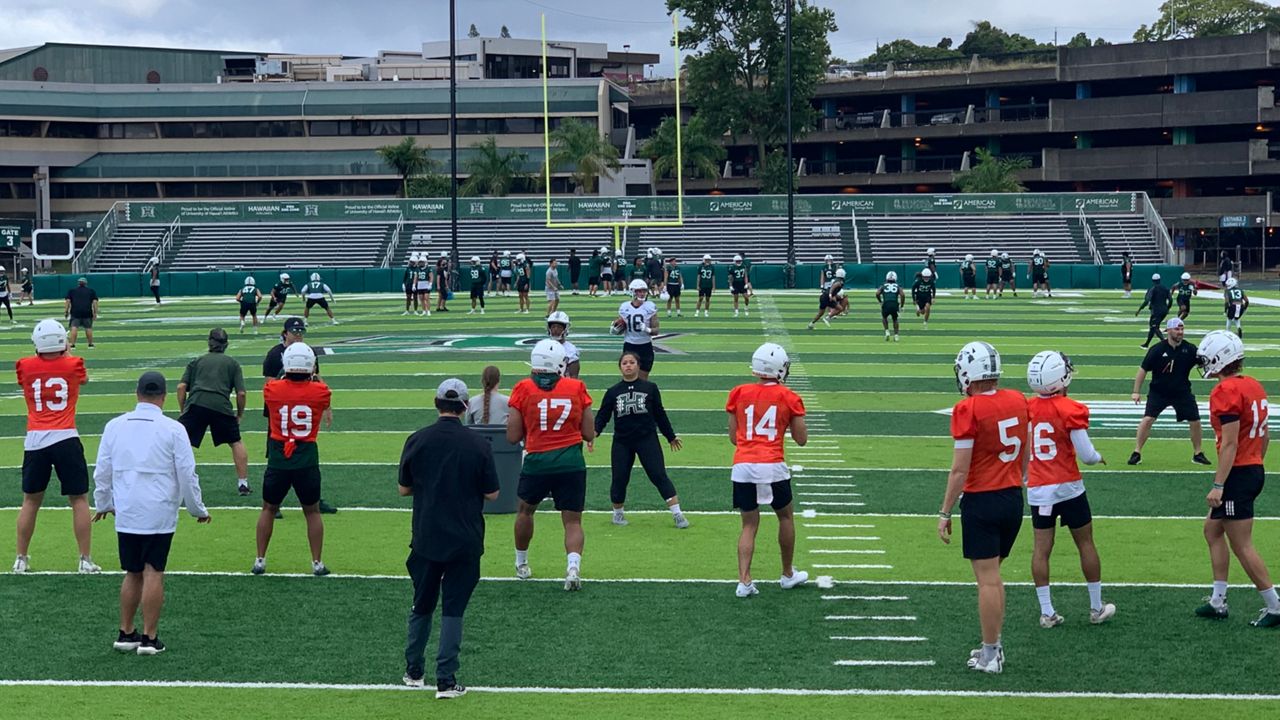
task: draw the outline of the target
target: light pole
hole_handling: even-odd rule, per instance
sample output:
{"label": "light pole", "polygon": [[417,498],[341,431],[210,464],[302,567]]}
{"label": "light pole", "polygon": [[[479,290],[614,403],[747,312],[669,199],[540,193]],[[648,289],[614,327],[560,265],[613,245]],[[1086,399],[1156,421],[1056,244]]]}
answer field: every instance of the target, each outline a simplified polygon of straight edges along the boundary
{"label": "light pole", "polygon": [[450,0],[449,7],[450,41],[450,115],[449,126],[450,148],[450,216],[451,264],[454,268],[458,267],[458,229],[457,206],[458,189],[457,174],[457,110],[456,97],[457,93],[456,0]]}
{"label": "light pole", "polygon": [[794,287],[794,274],[796,262],[796,252],[794,230],[794,186],[795,176],[793,159],[792,60],[792,17],[794,0],[786,0],[785,13],[785,53],[786,57],[785,80],[786,110],[786,153],[787,175],[787,243],[788,287]]}

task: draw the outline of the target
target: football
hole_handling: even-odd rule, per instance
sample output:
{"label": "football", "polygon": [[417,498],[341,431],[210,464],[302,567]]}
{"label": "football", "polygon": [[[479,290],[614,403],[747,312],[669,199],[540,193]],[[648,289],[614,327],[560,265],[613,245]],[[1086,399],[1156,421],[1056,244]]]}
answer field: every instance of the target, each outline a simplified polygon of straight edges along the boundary
{"label": "football", "polygon": [[610,335],[619,335],[623,333],[625,326],[625,321],[621,318],[616,318],[610,326],[609,331]]}

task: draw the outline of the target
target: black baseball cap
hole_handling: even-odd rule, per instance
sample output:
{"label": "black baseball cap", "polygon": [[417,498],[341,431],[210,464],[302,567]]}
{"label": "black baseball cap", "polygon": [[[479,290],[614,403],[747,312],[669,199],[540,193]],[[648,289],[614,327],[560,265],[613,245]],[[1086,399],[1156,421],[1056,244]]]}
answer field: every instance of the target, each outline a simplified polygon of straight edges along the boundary
{"label": "black baseball cap", "polygon": [[306,329],[306,323],[302,318],[296,317],[290,317],[284,322],[283,331],[285,333],[305,333]]}
{"label": "black baseball cap", "polygon": [[137,394],[145,396],[154,396],[166,394],[167,390],[166,379],[160,372],[154,371],[147,371],[140,376],[137,385]]}

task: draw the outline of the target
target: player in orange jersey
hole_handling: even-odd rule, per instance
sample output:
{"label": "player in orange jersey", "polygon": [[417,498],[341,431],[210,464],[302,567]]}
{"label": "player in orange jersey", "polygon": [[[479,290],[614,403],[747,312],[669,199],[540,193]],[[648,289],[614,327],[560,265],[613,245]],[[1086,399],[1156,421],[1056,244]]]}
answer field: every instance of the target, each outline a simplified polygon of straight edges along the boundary
{"label": "player in orange jersey", "polygon": [[962,514],[962,544],[964,557],[970,560],[978,587],[978,603],[983,645],[970,654],[968,668],[989,673],[1002,673],[1004,654],[1000,638],[1004,619],[1005,595],[1000,568],[1019,534],[1023,513],[1022,487],[1028,467],[1028,411],[1026,398],[1016,391],[997,389],[1002,364],[997,349],[984,342],[969,342],[959,353],[953,366],[959,391],[966,397],[953,408],[950,431],[954,441],[953,459],[939,516],[938,533],[944,543],[950,544],[952,532],[951,511],[959,498]]}
{"label": "player in orange jersey", "polygon": [[1055,539],[1055,519],[1069,529],[1078,550],[1090,601],[1090,623],[1101,624],[1115,615],[1115,605],[1102,602],[1101,564],[1093,539],[1091,510],[1076,458],[1087,465],[1105,464],[1103,457],[1094,447],[1088,435],[1089,407],[1066,396],[1074,370],[1069,358],[1057,351],[1043,351],[1032,358],[1027,369],[1028,384],[1037,395],[1028,402],[1031,430],[1031,450],[1027,482],[1034,534],[1032,573],[1041,610],[1040,627],[1047,629],[1063,624],[1064,618],[1056,612],[1051,600],[1049,562]]}
{"label": "player in orange jersey", "polygon": [[743,599],[759,593],[751,575],[751,566],[760,519],[759,504],[769,503],[778,518],[782,573],[780,583],[783,590],[795,588],[808,580],[808,573],[794,568],[795,532],[790,471],[785,462],[784,439],[788,429],[796,445],[804,446],[808,440],[803,400],[784,384],[790,369],[789,358],[784,348],[774,343],[764,343],[752,355],[751,369],[758,382],[736,386],[731,390],[725,408],[728,415],[728,435],[735,448],[731,478],[733,485],[733,506],[741,512],[742,526],[737,549],[739,579],[735,595]]}
{"label": "player in orange jersey", "polygon": [[265,557],[273,530],[275,517],[291,487],[302,507],[306,523],[314,576],[325,576],[330,572],[321,559],[323,544],[324,528],[319,506],[321,494],[321,476],[316,441],[322,419],[328,428],[332,426],[331,391],[325,383],[314,376],[316,364],[315,352],[305,343],[295,342],[285,349],[282,356],[283,378],[267,381],[263,391],[269,431],[267,467],[264,472],[262,493],[263,504],[256,527],[257,556],[251,570],[252,574],[263,574],[266,568]]}
{"label": "player in orange jersey", "polygon": [[1202,375],[1220,380],[1209,396],[1211,423],[1216,436],[1218,467],[1207,500],[1210,510],[1204,525],[1204,534],[1208,543],[1214,579],[1212,594],[1195,612],[1200,617],[1224,619],[1229,615],[1226,600],[1230,554],[1234,554],[1259,592],[1266,606],[1252,625],[1267,628],[1280,626],[1280,602],[1266,566],[1253,544],[1254,503],[1264,486],[1264,459],[1269,444],[1267,395],[1257,379],[1243,375],[1244,351],[1242,340],[1230,331],[1218,330],[1206,334],[1197,351]]}
{"label": "player in orange jersey", "polygon": [[595,434],[592,400],[584,383],[576,378],[564,377],[566,356],[563,344],[549,337],[538,342],[531,352],[532,375],[516,384],[508,400],[510,410],[505,437],[512,443],[524,441],[526,451],[517,490],[519,502],[514,526],[516,577],[527,580],[532,574],[528,561],[528,549],[534,533],[534,513],[541,502],[551,495],[562,520],[567,563],[564,590],[573,592],[581,588],[580,568],[584,542],[581,520],[585,505],[586,483],[586,464],[582,449],[583,441],[592,450]]}
{"label": "player in orange jersey", "polygon": [[22,475],[23,500],[17,523],[17,545],[13,573],[23,573],[29,570],[29,548],[40,508],[53,470],[57,472],[63,495],[67,497],[73,513],[73,528],[79,550],[79,573],[97,573],[101,568],[91,560],[91,516],[87,499],[88,473],[83,447],[76,428],[76,408],[80,387],[88,381],[83,359],[67,354],[67,331],[57,320],[47,319],[37,324],[32,334],[36,355],[20,358],[16,364],[16,375],[28,408]]}

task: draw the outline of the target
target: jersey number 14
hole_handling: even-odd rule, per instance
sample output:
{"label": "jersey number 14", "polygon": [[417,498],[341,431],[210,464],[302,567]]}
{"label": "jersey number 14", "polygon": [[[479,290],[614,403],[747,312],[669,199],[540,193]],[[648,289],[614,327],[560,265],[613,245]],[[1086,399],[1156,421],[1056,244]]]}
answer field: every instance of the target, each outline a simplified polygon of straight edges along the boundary
{"label": "jersey number 14", "polygon": [[775,441],[778,437],[777,416],[777,406],[769,405],[756,421],[756,407],[752,404],[745,408],[746,427],[745,432],[745,438],[749,441],[754,440],[757,435],[764,438],[771,442]]}

